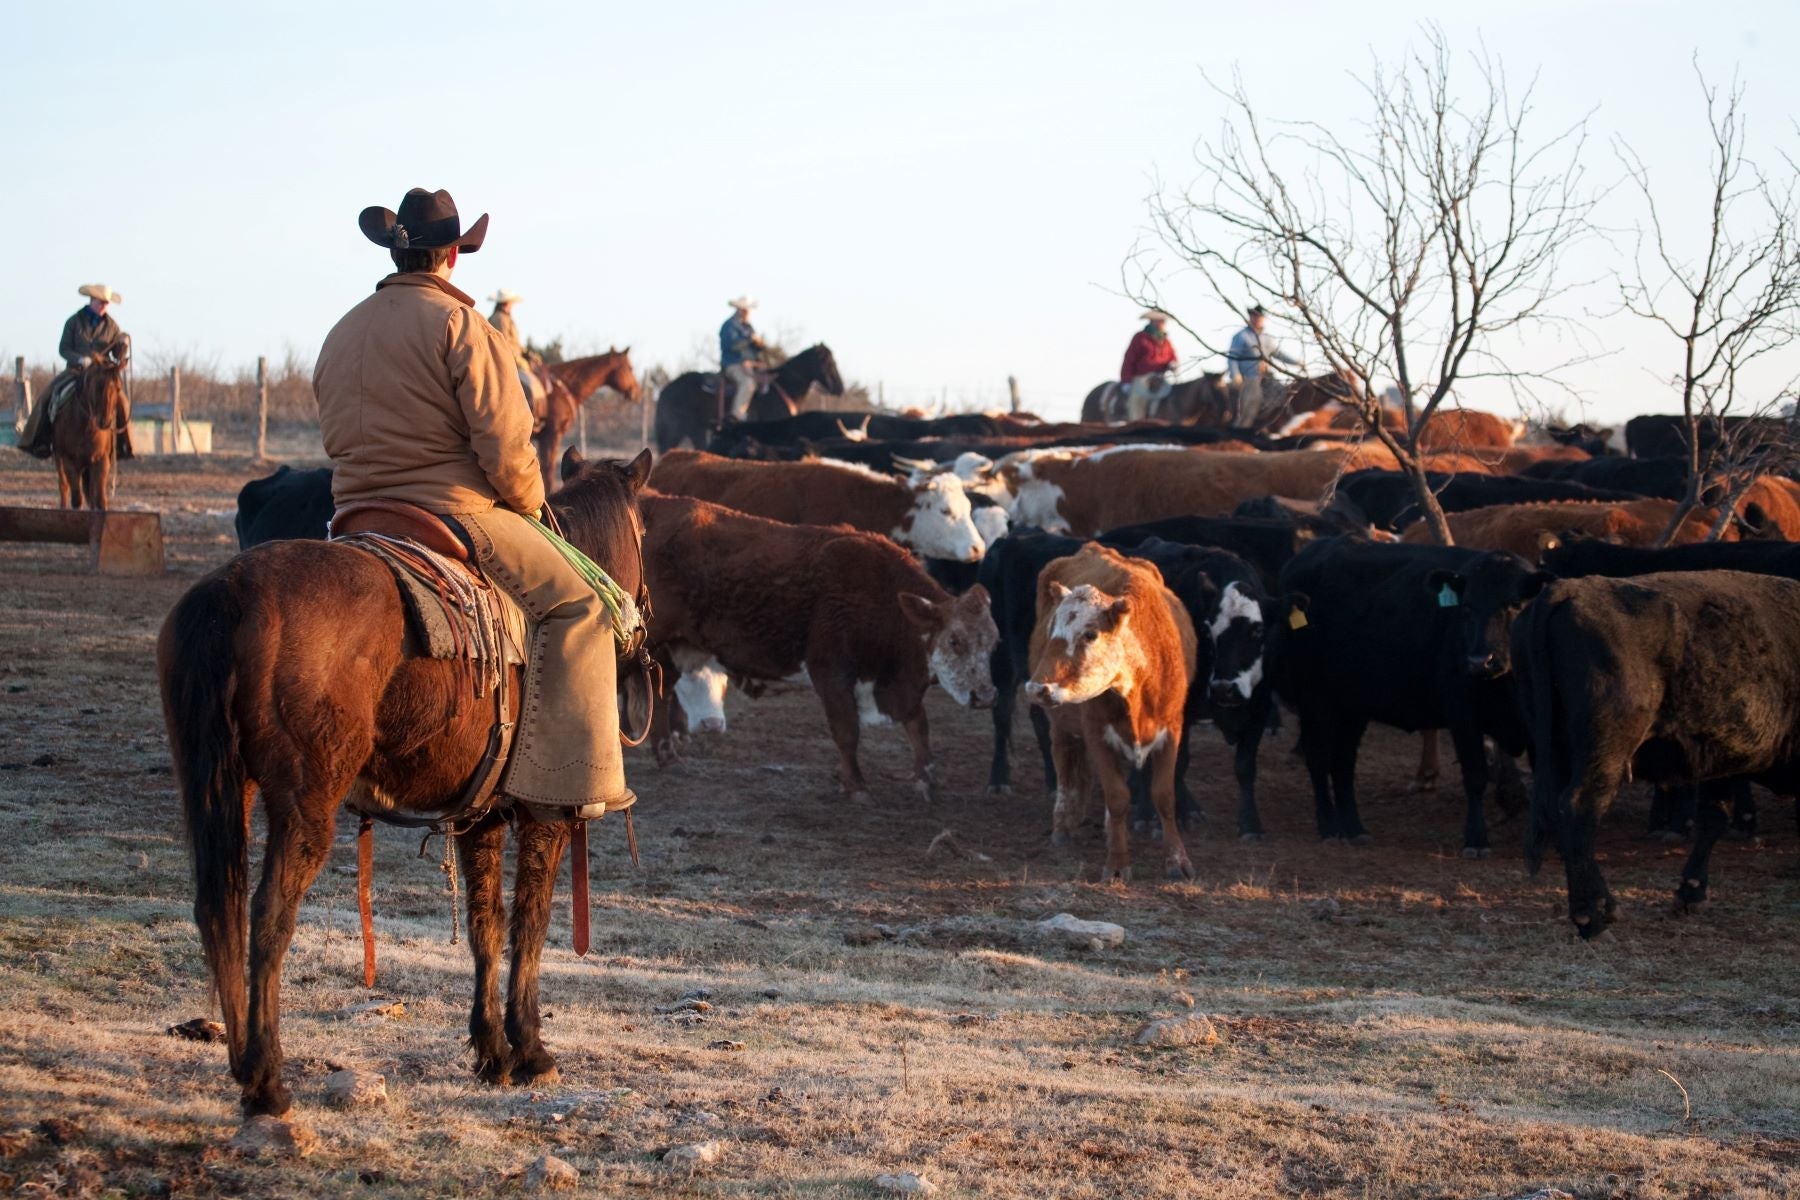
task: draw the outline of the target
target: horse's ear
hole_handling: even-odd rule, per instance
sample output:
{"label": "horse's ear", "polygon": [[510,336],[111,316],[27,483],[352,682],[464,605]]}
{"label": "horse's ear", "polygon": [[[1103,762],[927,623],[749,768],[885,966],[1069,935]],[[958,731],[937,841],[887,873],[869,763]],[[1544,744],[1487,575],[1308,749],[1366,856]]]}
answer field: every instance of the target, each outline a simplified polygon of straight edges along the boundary
{"label": "horse's ear", "polygon": [[586,460],[577,447],[571,445],[565,452],[561,462],[560,471],[560,479],[566,483],[570,481],[580,473],[586,464]]}
{"label": "horse's ear", "polygon": [[653,460],[652,451],[647,447],[627,465],[628,486],[634,494],[642,490],[650,477]]}
{"label": "horse's ear", "polygon": [[608,355],[617,355],[619,352],[616,346],[609,346]]}

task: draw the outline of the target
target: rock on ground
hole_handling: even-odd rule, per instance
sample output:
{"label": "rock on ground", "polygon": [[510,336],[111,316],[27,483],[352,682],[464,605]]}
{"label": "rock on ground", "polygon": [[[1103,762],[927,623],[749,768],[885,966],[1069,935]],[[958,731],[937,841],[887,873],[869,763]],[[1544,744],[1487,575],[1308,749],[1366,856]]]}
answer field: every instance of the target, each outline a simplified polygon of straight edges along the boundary
{"label": "rock on ground", "polygon": [[297,1122],[266,1115],[262,1115],[248,1119],[231,1140],[230,1149],[250,1158],[271,1158],[289,1156],[304,1158],[314,1152],[320,1144],[319,1136],[308,1127]]}
{"label": "rock on ground", "polygon": [[351,1069],[342,1069],[334,1072],[327,1077],[325,1086],[327,1103],[338,1108],[353,1108],[385,1104],[388,1098],[385,1077],[379,1074]]}
{"label": "rock on ground", "polygon": [[226,1042],[227,1032],[221,1023],[205,1018],[195,1018],[169,1027],[165,1030],[168,1035],[188,1040],[211,1043]]}
{"label": "rock on ground", "polygon": [[878,1174],[873,1183],[880,1190],[897,1194],[928,1195],[937,1192],[937,1186],[917,1173]]}
{"label": "rock on ground", "polygon": [[1036,928],[1044,936],[1055,937],[1082,948],[1116,947],[1125,940],[1126,932],[1122,926],[1107,922],[1081,920],[1068,913],[1060,913],[1048,919],[1037,923]]}
{"label": "rock on ground", "polygon": [[363,1016],[371,1016],[389,1018],[397,1018],[406,1016],[405,1001],[374,999],[353,1004],[336,1015],[341,1019],[348,1019]]}
{"label": "rock on ground", "polygon": [[723,1154],[724,1144],[715,1140],[678,1145],[670,1148],[662,1156],[662,1161],[671,1165],[686,1167],[691,1169],[716,1162]]}
{"label": "rock on ground", "polygon": [[529,1191],[540,1191],[574,1190],[579,1184],[580,1172],[569,1163],[553,1155],[545,1154],[530,1164],[524,1175],[524,1185]]}
{"label": "rock on ground", "polygon": [[1219,1043],[1220,1037],[1212,1021],[1197,1012],[1150,1021],[1140,1029],[1134,1037],[1134,1042],[1139,1045],[1156,1046],[1215,1045]]}

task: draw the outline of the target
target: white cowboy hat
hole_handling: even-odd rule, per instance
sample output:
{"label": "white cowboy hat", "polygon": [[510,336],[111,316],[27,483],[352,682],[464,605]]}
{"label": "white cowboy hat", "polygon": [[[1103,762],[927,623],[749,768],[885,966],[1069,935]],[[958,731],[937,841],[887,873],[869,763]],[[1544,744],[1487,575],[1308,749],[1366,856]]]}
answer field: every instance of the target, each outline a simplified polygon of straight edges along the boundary
{"label": "white cowboy hat", "polygon": [[1171,319],[1168,313],[1153,308],[1147,309],[1141,313],[1139,320],[1152,322],[1157,321],[1166,321]]}
{"label": "white cowboy hat", "polygon": [[104,284],[83,284],[78,289],[78,294],[88,298],[100,300],[104,303],[122,303],[122,296]]}
{"label": "white cowboy hat", "polygon": [[757,302],[754,297],[748,295],[744,295],[727,302],[730,307],[747,310],[757,308]]}
{"label": "white cowboy hat", "polygon": [[523,298],[521,294],[503,288],[498,290],[487,299],[496,304],[509,304],[521,302]]}

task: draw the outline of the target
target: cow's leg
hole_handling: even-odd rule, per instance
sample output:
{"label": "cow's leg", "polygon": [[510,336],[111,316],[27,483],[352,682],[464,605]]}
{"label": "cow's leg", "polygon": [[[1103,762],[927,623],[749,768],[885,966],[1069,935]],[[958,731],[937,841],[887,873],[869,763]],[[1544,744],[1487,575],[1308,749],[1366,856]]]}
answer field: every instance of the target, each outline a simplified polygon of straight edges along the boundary
{"label": "cow's leg", "polygon": [[569,839],[570,827],[566,822],[542,822],[521,819],[518,828],[518,843],[511,922],[511,959],[506,1014],[506,1033],[513,1050],[511,1078],[515,1085],[556,1078],[556,1061],[542,1043],[539,998],[540,963],[551,913],[556,874]]}
{"label": "cow's leg", "polygon": [[1051,751],[1055,759],[1051,775],[1055,782],[1052,840],[1055,845],[1064,846],[1072,844],[1074,832],[1085,814],[1087,803],[1086,793],[1090,783],[1085,759],[1086,747],[1079,730],[1059,726],[1051,728]]}
{"label": "cow's leg", "polygon": [[[996,671],[996,701],[991,711],[993,734],[993,747],[988,784],[989,795],[1002,796],[1010,794],[1010,739],[1017,700],[1017,688],[1009,673],[1003,682]],[[1001,656],[996,654],[993,661],[998,662]]]}
{"label": "cow's leg", "polygon": [[1693,785],[1655,785],[1647,833],[1652,837],[1671,844],[1686,840],[1693,829],[1696,820],[1698,789]]}
{"label": "cow's leg", "polygon": [[1181,755],[1167,747],[1153,755],[1143,774],[1149,777],[1149,787],[1162,827],[1166,876],[1171,879],[1193,878],[1194,870],[1186,849],[1176,814],[1177,804],[1177,776]]}
{"label": "cow's leg", "polygon": [[852,680],[835,670],[813,670],[814,664],[809,664],[809,673],[816,693],[823,704],[831,736],[840,753],[840,780],[847,797],[854,802],[869,802],[871,798],[857,758],[860,735],[860,717]]}
{"label": "cow's leg", "polygon": [[1028,707],[1028,716],[1040,753],[1044,775],[1044,785],[1047,794],[1056,794],[1059,784],[1056,761],[1052,749],[1052,729],[1048,714],[1037,704]]}
{"label": "cow's leg", "polygon": [[675,714],[679,703],[676,688],[682,676],[673,656],[660,650],[654,656],[661,667],[662,703],[656,705],[652,714],[650,738],[653,752],[659,768],[681,759],[676,737],[678,730]]}
{"label": "cow's leg", "polygon": [[1253,711],[1240,732],[1234,748],[1234,770],[1239,792],[1239,805],[1238,816],[1240,841],[1260,842],[1264,834],[1256,804],[1255,793],[1258,754],[1263,734],[1267,727],[1265,714]]}
{"label": "cow's leg", "polygon": [[1464,786],[1466,806],[1463,854],[1465,858],[1486,858],[1491,853],[1484,807],[1488,778],[1488,760],[1483,736],[1472,725],[1460,723],[1450,731]]}
{"label": "cow's leg", "polygon": [[1735,838],[1745,839],[1754,838],[1757,833],[1757,814],[1755,802],[1748,779],[1738,778],[1730,781],[1731,816],[1730,825],[1730,835]]}
{"label": "cow's leg", "polygon": [[501,1085],[509,1081],[509,1060],[503,1025],[504,1015],[499,988],[499,969],[505,946],[503,887],[506,824],[502,818],[492,815],[455,842],[466,886],[469,935],[475,968],[474,998],[469,1023],[470,1043],[475,1055],[474,1071],[483,1082]]}
{"label": "cow's leg", "polygon": [[930,744],[928,720],[922,701],[915,714],[904,721],[903,726],[912,751],[914,767],[914,785],[921,801],[929,804],[936,800],[935,768]]}
{"label": "cow's leg", "polygon": [[1584,939],[1592,939],[1605,930],[1614,917],[1616,905],[1599,868],[1595,852],[1600,814],[1615,794],[1620,781],[1617,773],[1597,767],[1573,785],[1560,809],[1557,833],[1568,885],[1570,917]]}
{"label": "cow's leg", "polygon": [[1352,844],[1363,846],[1374,840],[1361,823],[1355,795],[1355,770],[1361,739],[1366,729],[1366,722],[1358,720],[1338,730],[1338,736],[1331,750],[1330,770],[1338,820],[1338,836]]}
{"label": "cow's leg", "polygon": [[[1131,855],[1129,817],[1130,795],[1130,768],[1124,757],[1098,737],[1086,738],[1089,753],[1088,761],[1100,784],[1105,810],[1106,857],[1101,877],[1101,883],[1129,884],[1131,874]],[[1167,814],[1171,825],[1169,843],[1180,845],[1179,833],[1173,830],[1172,792]]]}
{"label": "cow's leg", "polygon": [[1682,878],[1676,892],[1677,911],[1687,912],[1707,898],[1710,854],[1716,843],[1730,825],[1729,804],[1733,789],[1733,780],[1707,782],[1699,787],[1694,843],[1682,873]]}
{"label": "cow's leg", "polygon": [[1189,721],[1184,724],[1179,748],[1173,768],[1176,803],[1175,807],[1177,826],[1182,833],[1191,832],[1205,824],[1205,816],[1197,798],[1190,789],[1187,779],[1190,756],[1190,742],[1194,722]]}
{"label": "cow's leg", "polygon": [[1128,784],[1130,795],[1128,818],[1132,832],[1160,838],[1162,830],[1157,820],[1151,795],[1149,772],[1142,770],[1132,770],[1128,768]]}
{"label": "cow's leg", "polygon": [[1501,815],[1502,822],[1510,821],[1524,810],[1529,800],[1517,758],[1496,745],[1490,760],[1490,777],[1493,782],[1493,800]]}
{"label": "cow's leg", "polygon": [[1421,753],[1415,777],[1408,789],[1411,793],[1425,793],[1435,790],[1439,781],[1440,769],[1440,755],[1439,736],[1437,730],[1426,730],[1421,733]]}
{"label": "cow's leg", "polygon": [[325,789],[312,794],[300,792],[278,800],[264,797],[268,834],[262,877],[251,904],[249,1022],[246,1044],[235,1073],[242,1086],[242,1104],[245,1116],[280,1115],[290,1110],[293,1097],[281,1078],[282,1054],[279,1041],[280,977],[284,958],[292,940],[300,901],[330,853],[337,803],[347,789],[349,780],[326,780]]}
{"label": "cow's leg", "polygon": [[1330,784],[1330,771],[1333,749],[1339,736],[1335,723],[1316,713],[1302,715],[1299,744],[1314,792],[1317,828],[1320,839],[1333,841],[1341,836]]}

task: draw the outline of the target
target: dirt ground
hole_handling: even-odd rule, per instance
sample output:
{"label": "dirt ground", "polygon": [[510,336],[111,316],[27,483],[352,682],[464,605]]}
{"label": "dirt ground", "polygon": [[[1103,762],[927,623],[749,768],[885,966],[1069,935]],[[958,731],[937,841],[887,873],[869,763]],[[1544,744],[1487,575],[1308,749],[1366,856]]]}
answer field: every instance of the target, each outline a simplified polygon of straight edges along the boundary
{"label": "dirt ground", "polygon": [[[1289,729],[1264,745],[1261,796],[1268,841],[1245,847],[1233,835],[1226,754],[1210,729],[1198,731],[1193,778],[1214,825],[1191,841],[1196,882],[1155,882],[1156,848],[1140,845],[1138,881],[1123,890],[1096,886],[1099,834],[1056,852],[1033,753],[1021,753],[1015,795],[986,797],[989,720],[934,695],[931,717],[947,796],[928,807],[913,799],[901,734],[874,730],[863,744],[876,802],[851,808],[837,796],[823,718],[807,691],[730,700],[730,733],[698,742],[671,768],[632,758],[643,866],[630,866],[616,819],[597,827],[595,950],[576,959],[561,903],[543,973],[548,1035],[562,1081],[536,1090],[490,1090],[471,1079],[464,1042],[470,967],[453,931],[437,843],[421,859],[416,835],[385,829],[376,848],[381,997],[404,1002],[403,1016],[345,1016],[360,988],[349,828],[310,896],[286,974],[284,1036],[300,1116],[323,1140],[308,1159],[254,1162],[226,1149],[239,1118],[222,1046],[168,1037],[167,1027],[211,1012],[152,667],[157,625],[185,586],[234,552],[230,515],[237,486],[262,469],[243,457],[127,464],[118,500],[164,513],[170,571],[158,581],[98,580],[73,548],[0,546],[0,1195],[497,1196],[521,1192],[525,1166],[550,1153],[577,1167],[585,1195],[873,1196],[878,1173],[919,1171],[948,1195],[1008,1197],[1322,1196],[1515,1197],[1553,1186],[1583,1197],[1790,1196],[1800,1189],[1799,873],[1792,816],[1764,795],[1764,841],[1721,844],[1705,911],[1680,919],[1668,911],[1682,849],[1642,839],[1645,797],[1624,796],[1603,837],[1604,866],[1626,916],[1594,946],[1572,939],[1555,860],[1538,880],[1524,877],[1516,824],[1499,827],[1491,860],[1463,860],[1456,789],[1407,796],[1417,739],[1377,731],[1363,753],[1364,816],[1378,841],[1355,850],[1318,844]],[[336,1064],[382,1073],[391,1096],[385,1108],[345,1114],[324,1105],[324,1078]],[[1069,948],[1041,939],[1033,924],[1061,911],[1126,927],[1118,949]],[[1213,1020],[1216,1045],[1138,1047],[1140,1025],[1190,1008]],[[0,463],[0,504],[52,502],[50,471],[9,452]],[[717,1141],[718,1159],[691,1172],[657,1161],[667,1146]],[[699,987],[714,1007],[696,1024],[657,1011]],[[946,829],[967,854],[926,857]]]}

